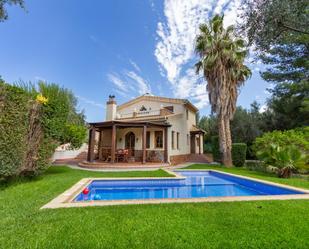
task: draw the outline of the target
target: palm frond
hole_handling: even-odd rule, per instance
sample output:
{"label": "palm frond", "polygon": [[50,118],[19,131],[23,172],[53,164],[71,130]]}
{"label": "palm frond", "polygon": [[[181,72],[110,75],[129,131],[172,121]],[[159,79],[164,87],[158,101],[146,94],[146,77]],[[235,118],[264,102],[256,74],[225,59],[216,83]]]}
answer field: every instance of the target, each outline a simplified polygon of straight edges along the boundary
{"label": "palm frond", "polygon": [[200,59],[195,65],[196,73],[200,73],[203,72],[204,77],[207,81],[207,90],[209,93],[209,99],[212,109],[216,113],[222,113],[231,119],[236,109],[236,103],[238,95],[238,89],[251,75],[250,69],[244,65],[244,61],[247,54],[246,44],[244,40],[235,36],[234,26],[228,26],[225,30],[223,26],[223,16],[215,15],[208,24],[204,24],[200,25],[200,32],[196,39],[195,52],[199,55]]}

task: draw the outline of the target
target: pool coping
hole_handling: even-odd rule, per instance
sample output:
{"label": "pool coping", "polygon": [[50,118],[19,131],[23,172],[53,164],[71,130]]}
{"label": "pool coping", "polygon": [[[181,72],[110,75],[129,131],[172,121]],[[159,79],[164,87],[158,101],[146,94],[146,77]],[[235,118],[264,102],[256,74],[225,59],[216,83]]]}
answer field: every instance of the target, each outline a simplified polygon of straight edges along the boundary
{"label": "pool coping", "polygon": [[[173,203],[189,203],[212,202],[223,202],[246,201],[273,200],[286,200],[305,199],[309,199],[309,190],[282,184],[272,182],[251,177],[243,176],[211,169],[179,169],[172,171],[165,169],[164,170],[168,173],[175,176],[171,177],[139,177],[97,178],[84,178],[79,181],[70,188],[40,208],[43,209],[48,209],[63,208],[76,207],[99,206],[125,205],[140,204],[150,204]],[[284,188],[297,191],[304,192],[304,194],[273,195],[245,196],[236,196],[214,197],[188,198],[169,198],[155,199],[133,200],[95,200],[80,202],[72,202],[80,192],[93,181],[98,180],[162,180],[166,179],[173,180],[182,180],[186,178],[178,174],[179,171],[211,171],[232,176],[237,177],[270,185]]]}

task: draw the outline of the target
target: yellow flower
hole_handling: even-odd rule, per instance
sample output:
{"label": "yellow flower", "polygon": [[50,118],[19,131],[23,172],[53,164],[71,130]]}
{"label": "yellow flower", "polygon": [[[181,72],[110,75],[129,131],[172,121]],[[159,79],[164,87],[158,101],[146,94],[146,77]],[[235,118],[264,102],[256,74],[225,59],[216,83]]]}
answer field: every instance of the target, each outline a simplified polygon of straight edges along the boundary
{"label": "yellow flower", "polygon": [[42,94],[38,94],[36,98],[36,101],[42,104],[46,104],[48,102],[48,98],[44,97]]}

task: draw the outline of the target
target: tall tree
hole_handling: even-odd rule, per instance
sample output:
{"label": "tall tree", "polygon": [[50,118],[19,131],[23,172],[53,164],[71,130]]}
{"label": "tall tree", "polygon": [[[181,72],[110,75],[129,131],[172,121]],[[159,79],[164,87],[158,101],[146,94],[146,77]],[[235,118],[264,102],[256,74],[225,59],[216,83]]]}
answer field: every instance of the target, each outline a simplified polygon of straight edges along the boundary
{"label": "tall tree", "polygon": [[8,19],[8,14],[6,9],[6,5],[18,5],[22,8],[24,8],[24,0],[0,0],[0,22],[4,21]]}
{"label": "tall tree", "polygon": [[242,20],[244,20],[239,27],[248,38],[249,44],[254,46],[259,57],[265,64],[270,65],[265,72],[262,73],[262,77],[266,80],[272,82],[300,82],[301,80],[308,79],[309,61],[309,20],[308,16],[309,10],[309,4],[308,0],[299,0],[295,1],[289,0],[243,0],[244,11],[242,15]]}
{"label": "tall tree", "polygon": [[248,38],[249,44],[253,45],[256,50],[258,58],[267,66],[266,70],[261,73],[262,79],[274,84],[270,91],[272,94],[268,101],[268,106],[270,117],[275,129],[290,129],[295,127],[309,124],[309,112],[308,108],[309,96],[309,22],[308,14],[309,12],[309,4],[308,0],[299,0],[295,1],[291,0],[243,0],[242,23],[238,26]]}
{"label": "tall tree", "polygon": [[222,162],[227,166],[232,166],[231,148],[232,144],[230,126],[230,121],[235,113],[239,87],[243,85],[245,81],[251,74],[250,69],[243,64],[248,52],[246,48],[244,40],[235,36],[234,26],[230,26],[225,29],[223,26],[223,16],[215,15],[209,23],[200,25],[200,33],[196,39],[195,49],[200,58],[196,65],[196,73],[202,72],[204,77],[207,82],[207,90],[209,94],[209,99],[212,108],[212,112],[216,114],[218,118],[219,138],[220,149],[222,156]]}

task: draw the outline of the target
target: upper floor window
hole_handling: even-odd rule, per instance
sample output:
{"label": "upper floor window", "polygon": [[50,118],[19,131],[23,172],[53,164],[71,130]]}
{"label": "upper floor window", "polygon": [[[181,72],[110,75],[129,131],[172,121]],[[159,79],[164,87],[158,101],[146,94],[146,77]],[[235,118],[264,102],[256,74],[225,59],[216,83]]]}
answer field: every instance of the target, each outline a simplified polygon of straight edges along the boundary
{"label": "upper floor window", "polygon": [[155,131],[155,148],[163,148],[163,131]]}
{"label": "upper floor window", "polygon": [[186,110],[186,118],[188,121],[189,117],[189,112],[187,108]]}
{"label": "upper floor window", "polygon": [[181,133],[177,132],[177,141],[176,139],[177,144],[177,148],[179,151],[179,140],[180,134]]}

